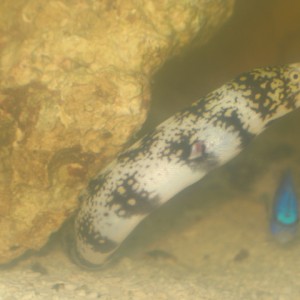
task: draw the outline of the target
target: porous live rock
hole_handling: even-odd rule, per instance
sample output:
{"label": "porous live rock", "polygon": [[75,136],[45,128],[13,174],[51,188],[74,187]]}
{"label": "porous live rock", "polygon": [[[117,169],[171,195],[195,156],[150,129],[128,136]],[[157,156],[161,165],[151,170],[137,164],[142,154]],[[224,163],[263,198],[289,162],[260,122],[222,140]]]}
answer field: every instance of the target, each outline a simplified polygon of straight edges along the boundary
{"label": "porous live rock", "polygon": [[0,193],[0,263],[6,263],[18,257],[29,249],[40,249],[46,242],[50,234],[58,229],[66,218],[76,210],[78,193],[88,180],[117,154],[130,136],[138,130],[145,119],[150,100],[149,83],[152,75],[168,58],[176,54],[197,36],[198,43],[203,44],[232,13],[234,0],[196,0],[177,1],[173,0],[138,0],[116,1],[106,0],[88,1],[2,0],[0,4]]}

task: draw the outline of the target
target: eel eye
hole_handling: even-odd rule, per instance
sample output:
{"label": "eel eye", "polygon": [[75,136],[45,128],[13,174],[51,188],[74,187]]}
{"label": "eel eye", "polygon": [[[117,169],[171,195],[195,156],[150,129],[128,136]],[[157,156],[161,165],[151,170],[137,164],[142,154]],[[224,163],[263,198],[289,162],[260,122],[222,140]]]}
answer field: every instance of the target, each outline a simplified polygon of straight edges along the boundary
{"label": "eel eye", "polygon": [[205,154],[205,149],[206,149],[205,145],[203,141],[197,141],[193,143],[191,147],[191,151],[189,156],[188,159],[191,160],[201,157]]}

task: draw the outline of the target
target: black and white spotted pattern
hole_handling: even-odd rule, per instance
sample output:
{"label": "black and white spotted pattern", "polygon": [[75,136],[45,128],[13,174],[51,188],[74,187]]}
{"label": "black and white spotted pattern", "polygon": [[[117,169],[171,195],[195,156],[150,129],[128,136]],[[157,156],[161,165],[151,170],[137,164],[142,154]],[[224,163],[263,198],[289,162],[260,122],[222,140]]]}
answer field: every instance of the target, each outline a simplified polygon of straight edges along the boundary
{"label": "black and white spotted pattern", "polygon": [[187,108],[168,119],[125,151],[93,180],[82,194],[80,208],[75,220],[75,239],[72,251],[76,261],[87,266],[101,266],[143,218],[167,201],[183,189],[199,180],[211,170],[223,164],[235,156],[257,135],[262,132],[271,121],[297,108],[300,104],[300,63],[277,67],[268,67],[254,70],[243,74],[200,99]]}

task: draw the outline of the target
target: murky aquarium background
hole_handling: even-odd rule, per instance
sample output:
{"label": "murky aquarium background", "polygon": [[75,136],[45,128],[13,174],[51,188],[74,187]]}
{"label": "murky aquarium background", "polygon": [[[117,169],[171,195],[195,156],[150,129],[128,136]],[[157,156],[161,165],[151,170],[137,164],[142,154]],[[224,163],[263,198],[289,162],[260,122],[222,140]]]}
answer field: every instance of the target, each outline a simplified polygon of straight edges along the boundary
{"label": "murky aquarium background", "polygon": [[[136,238],[140,237],[148,243],[151,236],[150,249],[146,254],[153,260],[175,260],[177,265],[189,266],[191,273],[197,273],[199,277],[199,284],[215,288],[221,293],[207,299],[298,299],[300,295],[300,284],[296,279],[300,273],[300,264],[297,258],[300,252],[300,235],[298,231],[288,243],[281,243],[270,232],[270,222],[274,199],[284,172],[291,170],[295,193],[300,196],[300,146],[299,142],[300,122],[300,111],[281,119],[257,138],[236,158],[221,168],[210,173],[202,180],[177,196],[149,218],[144,223],[136,232]],[[207,45],[199,49],[189,49],[181,56],[169,62],[153,79],[153,100],[149,118],[146,124],[151,127],[200,96],[216,88],[239,73],[260,66],[285,64],[300,61],[300,4],[293,1],[243,1],[236,2],[236,11],[232,18]],[[137,243],[140,252],[140,239]]]}
{"label": "murky aquarium background", "polygon": [[[293,178],[295,192],[299,201],[300,192],[299,143],[300,115],[298,111],[280,120],[256,139],[250,146],[235,159],[221,168],[210,173],[200,182],[183,192],[153,217],[161,222],[157,228],[164,243],[156,246],[160,249],[166,249],[166,245],[170,245],[171,252],[180,263],[192,266],[193,272],[198,272],[199,277],[203,276],[205,284],[224,290],[224,295],[217,299],[271,299],[298,299],[300,295],[299,283],[300,265],[298,258],[300,250],[299,231],[289,243],[279,243],[269,230],[273,202],[281,179],[285,170],[291,170]],[[153,89],[154,101],[152,115],[160,120],[178,107],[182,107],[188,101],[215,88],[239,73],[257,66],[285,64],[300,61],[300,4],[295,1],[238,1],[235,14],[232,18],[207,45],[200,49],[187,50],[187,54],[169,63],[154,79]]]}
{"label": "murky aquarium background", "polygon": [[[70,262],[59,244],[58,236],[40,253],[23,259],[13,266],[0,272],[0,276],[8,289],[15,284],[14,278],[23,278],[19,284],[24,284],[24,295],[33,285],[35,290],[28,299],[82,299],[86,297],[93,299],[152,299],[153,293],[156,299],[201,299],[222,300],[257,299],[261,300],[274,299],[287,300],[300,299],[300,225],[287,243],[278,241],[270,231],[270,222],[275,195],[284,172],[291,171],[295,195],[300,199],[300,110],[281,119],[259,136],[237,157],[222,167],[211,172],[202,180],[179,194],[161,208],[145,219],[121,247],[117,261],[106,269],[94,272],[82,270]],[[231,79],[238,74],[256,67],[300,62],[300,2],[293,0],[238,0],[232,17],[205,46],[197,47],[197,39],[177,57],[169,61],[155,75],[152,82],[152,99],[150,113],[140,135],[146,132],[177,111]],[[122,297],[111,296],[111,290],[122,290]],[[0,289],[0,299],[18,299],[14,298],[2,298]]]}

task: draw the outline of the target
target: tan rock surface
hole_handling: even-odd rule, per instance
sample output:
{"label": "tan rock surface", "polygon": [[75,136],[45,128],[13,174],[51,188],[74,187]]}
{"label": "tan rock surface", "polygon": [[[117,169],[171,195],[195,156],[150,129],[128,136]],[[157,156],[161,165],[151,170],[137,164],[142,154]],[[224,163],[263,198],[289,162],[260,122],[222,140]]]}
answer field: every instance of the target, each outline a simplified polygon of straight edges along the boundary
{"label": "tan rock surface", "polygon": [[87,180],[120,151],[125,142],[141,125],[145,119],[150,98],[149,87],[151,76],[169,57],[177,53],[199,33],[199,43],[204,44],[212,34],[231,15],[234,0],[222,1],[218,0],[178,1],[174,0],[130,1],[86,1],[1,0],[0,5],[0,194],[0,263],[5,263],[19,256],[29,249],[38,249],[45,244],[48,238],[76,208],[76,196]]}

